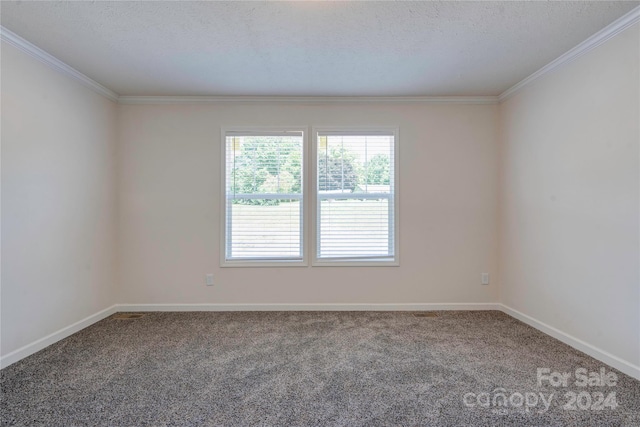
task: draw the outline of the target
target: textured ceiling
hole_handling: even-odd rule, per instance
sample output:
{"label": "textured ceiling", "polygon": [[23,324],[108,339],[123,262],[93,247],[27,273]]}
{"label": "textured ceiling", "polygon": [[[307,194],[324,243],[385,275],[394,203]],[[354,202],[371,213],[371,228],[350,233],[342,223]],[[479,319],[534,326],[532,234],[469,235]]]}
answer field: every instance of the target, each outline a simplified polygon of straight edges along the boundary
{"label": "textured ceiling", "polygon": [[586,2],[280,2],[276,3],[214,2],[51,2],[3,1],[0,5],[2,25],[120,95],[247,95],[328,96],[497,95],[576,45],[635,7],[639,2]]}

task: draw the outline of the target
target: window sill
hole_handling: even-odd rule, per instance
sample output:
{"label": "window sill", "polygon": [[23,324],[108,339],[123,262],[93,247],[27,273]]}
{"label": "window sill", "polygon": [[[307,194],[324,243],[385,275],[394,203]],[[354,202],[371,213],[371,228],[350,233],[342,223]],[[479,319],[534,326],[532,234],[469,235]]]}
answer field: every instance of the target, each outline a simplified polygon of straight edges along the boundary
{"label": "window sill", "polygon": [[370,260],[365,261],[347,260],[342,261],[336,260],[314,260],[311,265],[314,267],[399,267],[400,265],[399,260],[379,261]]}
{"label": "window sill", "polygon": [[263,260],[258,260],[254,261],[246,260],[223,260],[220,265],[221,268],[248,268],[257,267],[261,268],[288,267],[308,267],[309,263],[305,260],[269,260],[271,261]]}

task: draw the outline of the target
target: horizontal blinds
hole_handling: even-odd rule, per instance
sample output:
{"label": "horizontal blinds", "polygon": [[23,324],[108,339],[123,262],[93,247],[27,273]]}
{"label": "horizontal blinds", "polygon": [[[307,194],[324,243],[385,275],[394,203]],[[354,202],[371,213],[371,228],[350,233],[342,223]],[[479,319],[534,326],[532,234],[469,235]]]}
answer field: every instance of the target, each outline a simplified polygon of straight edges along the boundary
{"label": "horizontal blinds", "polygon": [[395,220],[394,177],[395,135],[386,131],[348,132],[326,132],[318,132],[316,168],[317,172],[317,257],[321,259],[374,259],[394,257],[395,252],[394,231]]}
{"label": "horizontal blinds", "polygon": [[225,144],[226,160],[225,242],[227,260],[269,260],[276,259],[289,260],[302,259],[303,221],[303,132],[290,132],[227,132]]}

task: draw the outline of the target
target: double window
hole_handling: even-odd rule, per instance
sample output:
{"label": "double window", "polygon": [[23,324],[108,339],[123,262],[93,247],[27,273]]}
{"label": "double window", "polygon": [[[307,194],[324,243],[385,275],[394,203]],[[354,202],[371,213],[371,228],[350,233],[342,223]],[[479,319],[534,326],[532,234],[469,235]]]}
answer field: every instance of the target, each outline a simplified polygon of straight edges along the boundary
{"label": "double window", "polygon": [[308,254],[311,250],[312,265],[398,265],[397,242],[398,225],[397,204],[397,155],[398,133],[396,128],[353,129],[327,127],[313,129],[309,154],[307,128],[288,127],[280,129],[223,129],[223,183],[224,187],[223,220],[224,235],[222,266],[253,266],[308,265]]}

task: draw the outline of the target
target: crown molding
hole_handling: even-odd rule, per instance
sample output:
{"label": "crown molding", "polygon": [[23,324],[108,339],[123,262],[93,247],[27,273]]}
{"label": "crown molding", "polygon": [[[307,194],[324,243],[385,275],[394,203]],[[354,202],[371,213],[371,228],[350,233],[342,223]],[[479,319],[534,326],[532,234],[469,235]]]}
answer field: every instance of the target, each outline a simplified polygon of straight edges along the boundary
{"label": "crown molding", "polygon": [[67,76],[79,82],[86,87],[111,100],[117,102],[119,97],[118,94],[95,81],[31,43],[4,27],[0,25],[0,36],[1,40],[6,42],[45,64]]}
{"label": "crown molding", "polygon": [[499,99],[495,96],[335,96],[331,97],[317,96],[120,96],[118,100],[119,104],[198,104],[235,102],[252,103],[259,103],[263,102],[276,103],[334,103],[338,102],[353,103],[384,102],[407,103],[448,104],[497,104]]}
{"label": "crown molding", "polygon": [[631,26],[640,21],[640,6],[638,6],[606,27],[585,40],[553,61],[546,65],[527,77],[503,92],[497,97],[499,102],[504,101],[529,84],[578,58],[599,46]]}

